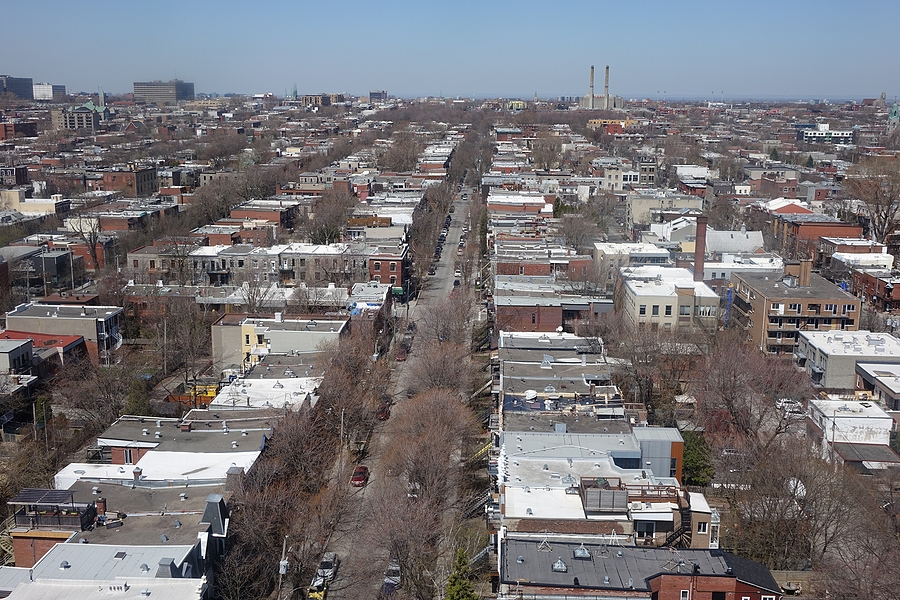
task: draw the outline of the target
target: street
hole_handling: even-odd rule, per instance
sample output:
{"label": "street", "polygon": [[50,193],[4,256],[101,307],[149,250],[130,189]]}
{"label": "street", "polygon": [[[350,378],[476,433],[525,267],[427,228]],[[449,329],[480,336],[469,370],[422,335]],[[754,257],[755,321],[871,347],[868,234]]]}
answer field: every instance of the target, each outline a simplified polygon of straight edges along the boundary
{"label": "street", "polygon": [[[384,453],[394,444],[403,440],[392,440],[391,421],[403,412],[408,401],[407,390],[418,387],[413,374],[415,364],[419,357],[415,337],[407,361],[396,361],[394,352],[385,353],[380,360],[391,361],[392,400],[391,417],[386,421],[378,421],[372,434],[367,455],[362,463],[370,468],[370,479],[366,486],[359,488],[349,487],[349,479],[355,464],[346,449],[335,470],[334,485],[347,486],[346,505],[334,534],[328,542],[326,549],[337,553],[341,563],[334,580],[329,587],[328,597],[339,600],[376,597],[379,593],[390,557],[387,548],[381,546],[376,530],[378,524],[373,522],[374,505],[381,500],[379,493],[390,476],[383,465]],[[454,203],[454,211],[441,258],[436,264],[435,275],[428,276],[418,295],[409,305],[409,321],[416,321],[430,305],[445,299],[453,292],[459,240],[464,230],[467,204],[457,193]],[[406,316],[406,308],[395,305],[397,317]],[[395,340],[395,348],[406,328],[401,324]],[[460,278],[461,283],[469,278]]]}

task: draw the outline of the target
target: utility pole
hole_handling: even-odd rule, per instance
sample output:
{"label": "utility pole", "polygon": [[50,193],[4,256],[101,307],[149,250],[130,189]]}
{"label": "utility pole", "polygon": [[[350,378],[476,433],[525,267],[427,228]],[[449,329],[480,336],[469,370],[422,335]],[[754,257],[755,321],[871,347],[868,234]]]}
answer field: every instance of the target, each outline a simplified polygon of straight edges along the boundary
{"label": "utility pole", "polygon": [[283,576],[287,574],[288,566],[288,562],[286,558],[287,546],[288,535],[284,535],[283,545],[281,559],[279,565],[278,595],[281,595]]}

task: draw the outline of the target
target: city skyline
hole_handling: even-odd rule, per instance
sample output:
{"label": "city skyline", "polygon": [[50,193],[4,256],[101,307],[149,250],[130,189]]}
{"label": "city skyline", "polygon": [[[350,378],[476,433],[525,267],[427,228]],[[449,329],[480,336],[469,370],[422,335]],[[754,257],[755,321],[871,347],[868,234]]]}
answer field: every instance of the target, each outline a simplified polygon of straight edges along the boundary
{"label": "city skyline", "polygon": [[[69,91],[129,93],[134,81],[182,79],[196,84],[197,93],[286,93],[296,85],[299,93],[342,92],[364,96],[369,89],[383,89],[397,97],[550,97],[587,95],[589,68],[610,65],[610,93],[628,98],[691,99],[855,99],[886,94],[891,101],[900,93],[900,67],[890,57],[891,25],[900,14],[897,4],[879,0],[852,7],[832,2],[759,3],[735,6],[697,0],[679,3],[645,2],[640,13],[624,5],[599,6],[589,2],[570,2],[549,14],[546,6],[533,2],[480,4],[465,0],[450,7],[399,1],[378,6],[351,1],[337,6],[299,5],[278,0],[262,0],[249,15],[246,6],[233,1],[181,3],[164,0],[149,7],[100,0],[92,11],[71,13],[61,1],[51,0],[37,6],[24,3],[6,9],[11,23],[39,22],[40,28],[15,27],[0,41],[3,57],[0,72],[68,86]],[[71,54],[74,45],[100,59],[92,61],[59,60]],[[850,50],[847,43],[864,35],[866,54]]]}

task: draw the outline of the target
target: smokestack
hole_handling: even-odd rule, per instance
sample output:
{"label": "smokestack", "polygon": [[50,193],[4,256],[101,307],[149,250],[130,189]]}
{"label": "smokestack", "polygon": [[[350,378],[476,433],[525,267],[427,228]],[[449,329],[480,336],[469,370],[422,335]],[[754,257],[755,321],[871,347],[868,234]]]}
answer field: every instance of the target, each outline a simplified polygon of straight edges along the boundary
{"label": "smokestack", "polygon": [[705,256],[705,248],[708,218],[707,216],[697,216],[697,223],[695,243],[694,266],[694,273],[693,280],[696,282],[702,282],[704,278]]}
{"label": "smokestack", "polygon": [[590,72],[590,99],[589,108],[594,110],[594,67],[592,64]]}
{"label": "smokestack", "polygon": [[800,259],[800,271],[798,281],[798,287],[810,287],[811,272],[812,260],[807,258],[808,259]]}
{"label": "smokestack", "polygon": [[605,108],[607,111],[610,107],[609,96],[609,65],[607,65],[605,69],[605,83],[604,100]]}

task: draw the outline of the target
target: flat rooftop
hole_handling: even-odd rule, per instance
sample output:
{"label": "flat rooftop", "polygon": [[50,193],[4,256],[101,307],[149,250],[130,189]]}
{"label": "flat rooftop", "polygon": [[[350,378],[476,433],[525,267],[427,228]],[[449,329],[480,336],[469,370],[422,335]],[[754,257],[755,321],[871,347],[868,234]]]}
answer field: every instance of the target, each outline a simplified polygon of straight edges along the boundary
{"label": "flat rooftop", "polygon": [[857,357],[861,359],[882,359],[886,361],[900,362],[900,340],[889,333],[875,333],[864,330],[860,331],[837,332],[827,331],[800,331],[800,339],[806,339],[809,345],[830,356],[837,355],[843,355]]}
{"label": "flat rooftop", "polygon": [[824,299],[845,299],[849,302],[859,302],[858,298],[840,288],[819,275],[812,273],[810,277],[810,285],[806,287],[791,287],[784,284],[782,278],[755,273],[734,274],[768,298],[781,297],[787,298]]}

